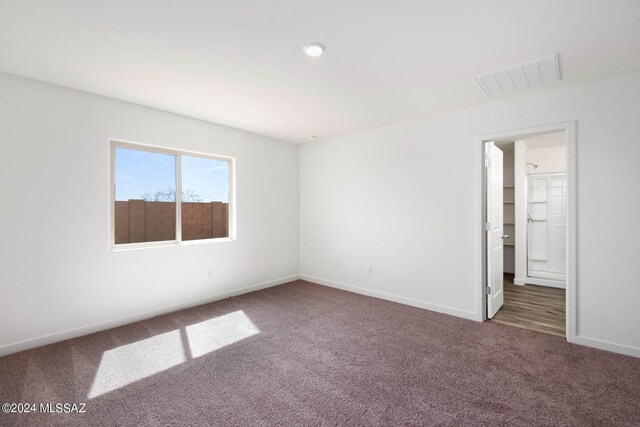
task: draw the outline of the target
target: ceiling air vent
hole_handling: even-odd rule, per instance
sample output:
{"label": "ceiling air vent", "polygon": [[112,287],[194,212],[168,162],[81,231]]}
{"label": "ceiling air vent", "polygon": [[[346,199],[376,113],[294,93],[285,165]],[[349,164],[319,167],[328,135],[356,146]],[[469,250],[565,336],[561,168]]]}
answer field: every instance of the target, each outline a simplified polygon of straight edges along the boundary
{"label": "ceiling air vent", "polygon": [[560,76],[558,60],[558,55],[556,54],[544,58],[503,69],[475,77],[475,80],[487,95],[491,95],[527,87],[542,83],[559,80]]}

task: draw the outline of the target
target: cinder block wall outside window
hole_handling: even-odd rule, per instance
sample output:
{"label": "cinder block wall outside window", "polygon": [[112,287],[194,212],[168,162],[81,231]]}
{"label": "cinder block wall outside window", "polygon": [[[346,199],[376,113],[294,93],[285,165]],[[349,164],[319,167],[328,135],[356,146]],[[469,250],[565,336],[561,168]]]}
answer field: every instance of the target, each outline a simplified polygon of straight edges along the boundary
{"label": "cinder block wall outside window", "polygon": [[[131,199],[127,201],[115,201],[115,243],[119,244],[171,240],[175,240],[175,219],[176,213],[175,202],[157,202]],[[181,206],[182,226],[182,240],[192,240],[228,237],[228,203],[215,202],[182,202]]]}

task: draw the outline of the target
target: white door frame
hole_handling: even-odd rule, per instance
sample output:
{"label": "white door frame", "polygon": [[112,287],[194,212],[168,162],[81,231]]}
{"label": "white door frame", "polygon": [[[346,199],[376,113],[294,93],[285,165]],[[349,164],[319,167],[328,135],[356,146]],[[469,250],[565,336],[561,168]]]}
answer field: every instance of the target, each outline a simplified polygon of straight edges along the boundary
{"label": "white door frame", "polygon": [[476,307],[476,320],[481,321],[487,320],[486,305],[486,233],[483,226],[486,221],[486,169],[484,165],[484,143],[489,141],[512,140],[550,133],[564,132],[566,136],[567,162],[566,174],[567,178],[567,261],[566,284],[566,337],[569,342],[576,342],[576,292],[577,288],[576,243],[576,121],[570,121],[478,135],[476,143],[476,160],[478,181],[480,185],[476,187],[476,201],[475,205],[477,266]]}

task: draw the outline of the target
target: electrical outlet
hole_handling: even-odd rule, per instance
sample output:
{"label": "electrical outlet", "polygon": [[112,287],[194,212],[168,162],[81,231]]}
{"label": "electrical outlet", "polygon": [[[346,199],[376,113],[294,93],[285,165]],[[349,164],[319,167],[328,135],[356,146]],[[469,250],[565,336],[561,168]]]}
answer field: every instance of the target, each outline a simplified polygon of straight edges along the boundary
{"label": "electrical outlet", "polygon": [[367,270],[368,274],[373,274],[373,266],[370,264],[367,265]]}
{"label": "electrical outlet", "polygon": [[209,279],[213,279],[213,268],[209,267],[211,268],[208,268],[207,272],[207,276]]}

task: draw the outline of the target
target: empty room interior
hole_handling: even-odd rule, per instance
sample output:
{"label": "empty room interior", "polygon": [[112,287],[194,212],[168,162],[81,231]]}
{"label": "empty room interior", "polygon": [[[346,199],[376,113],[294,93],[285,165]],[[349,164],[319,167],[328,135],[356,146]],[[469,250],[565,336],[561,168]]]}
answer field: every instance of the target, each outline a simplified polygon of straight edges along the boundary
{"label": "empty room interior", "polygon": [[94,426],[511,425],[640,426],[640,197],[640,0],[442,1],[174,1],[0,0],[0,385],[0,426]]}

